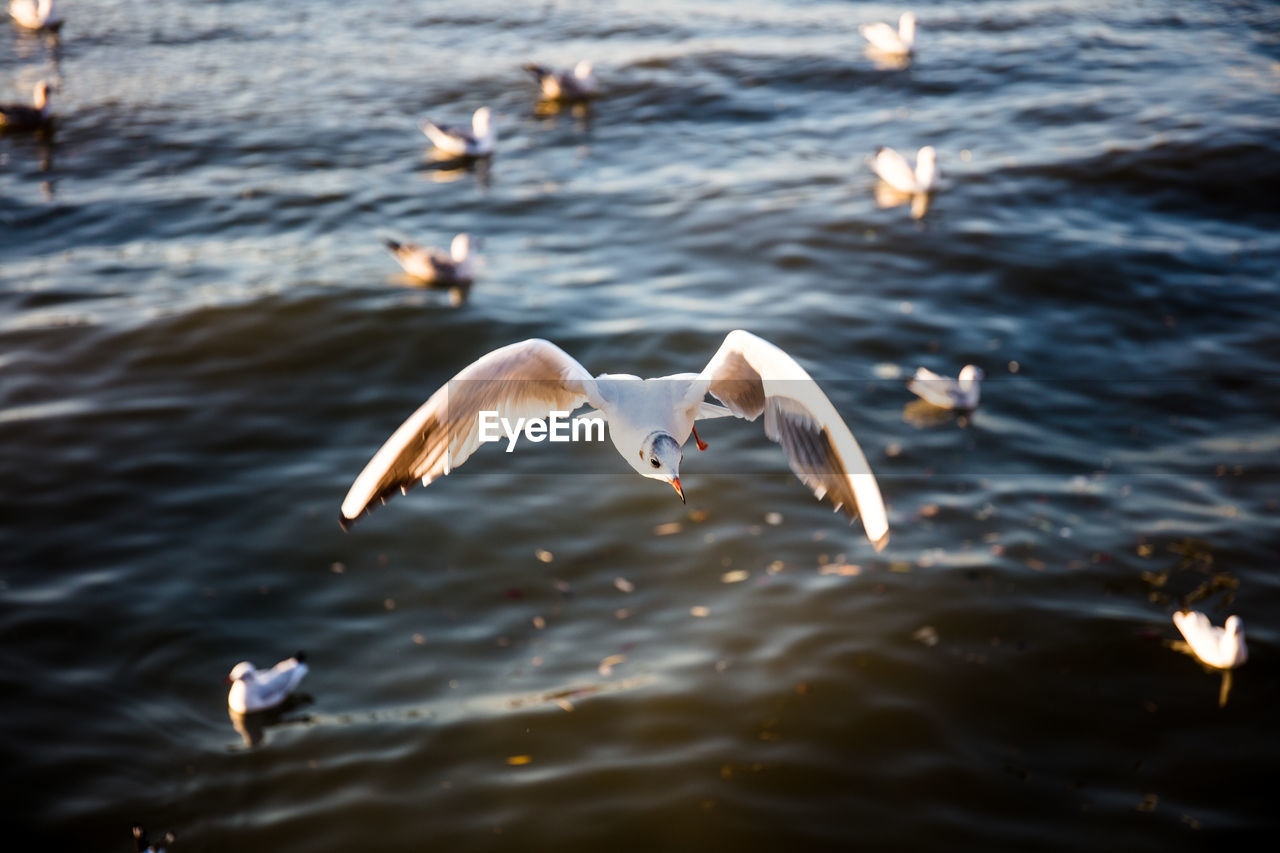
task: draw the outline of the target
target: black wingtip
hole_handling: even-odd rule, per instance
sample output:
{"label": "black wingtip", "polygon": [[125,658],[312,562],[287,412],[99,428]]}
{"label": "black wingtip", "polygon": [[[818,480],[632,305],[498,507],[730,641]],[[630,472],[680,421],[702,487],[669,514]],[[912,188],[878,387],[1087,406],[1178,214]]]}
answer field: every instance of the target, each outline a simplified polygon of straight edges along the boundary
{"label": "black wingtip", "polygon": [[875,148],[875,154],[878,155],[885,150],[886,146],[880,145]]}
{"label": "black wingtip", "polygon": [[351,526],[355,523],[356,519],[347,518],[344,513],[340,510],[339,517],[339,525],[344,532],[349,532]]}
{"label": "black wingtip", "polygon": [[394,240],[386,239],[388,240],[384,240],[384,244],[390,251],[395,252],[399,251],[402,247],[400,243]]}
{"label": "black wingtip", "polygon": [[305,651],[299,649],[292,657],[301,664],[307,660],[307,655]]}

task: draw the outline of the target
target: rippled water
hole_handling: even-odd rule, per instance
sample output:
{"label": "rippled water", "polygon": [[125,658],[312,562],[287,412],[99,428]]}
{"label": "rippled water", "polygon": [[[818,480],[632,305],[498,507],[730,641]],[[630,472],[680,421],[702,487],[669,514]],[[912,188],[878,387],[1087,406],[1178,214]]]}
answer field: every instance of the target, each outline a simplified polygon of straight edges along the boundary
{"label": "rippled water", "polygon": [[[0,768],[5,836],[49,849],[128,849],[131,821],[176,831],[179,850],[670,849],[817,847],[1173,850],[1244,839],[1274,824],[1276,665],[1280,207],[1280,15],[1266,2],[919,3],[921,55],[906,69],[881,68],[863,52],[857,24],[896,17],[899,7],[858,3],[186,3],[70,2],[61,42],[0,30],[0,86],[11,101],[43,75],[57,79],[55,138],[0,137]],[[749,328],[793,353],[821,382],[862,442],[889,502],[893,540],[882,555],[808,494],[755,425],[712,420],[682,470],[690,505],[628,471],[610,447],[485,450],[452,477],[395,502],[344,535],[335,511],[354,475],[400,420],[457,370],[489,349],[533,335],[555,340],[592,370],[656,375],[699,368],[733,327]],[[310,652],[309,702],[247,750],[226,715],[223,676],[241,657],[268,663],[298,647]],[[404,286],[379,240],[391,236],[441,244],[463,229],[483,239],[484,272],[466,302]],[[1252,655],[1219,708],[1220,678],[1172,649],[1171,611],[1204,583],[1208,613],[1242,615]],[[878,204],[865,160],[880,145],[938,147],[944,184],[923,220]],[[427,159],[419,119],[462,120],[486,102],[501,116],[501,148],[488,170],[453,172]],[[897,379],[922,364],[951,374],[968,361],[986,368],[983,406],[968,425],[920,411]],[[592,57],[608,93],[588,115],[536,113],[522,61],[566,64]]]}

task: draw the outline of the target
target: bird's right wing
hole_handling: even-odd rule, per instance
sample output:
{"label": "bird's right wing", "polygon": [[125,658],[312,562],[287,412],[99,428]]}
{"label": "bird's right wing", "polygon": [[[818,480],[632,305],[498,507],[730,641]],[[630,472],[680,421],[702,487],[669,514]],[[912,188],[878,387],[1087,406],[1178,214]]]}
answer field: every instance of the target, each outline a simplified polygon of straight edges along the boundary
{"label": "bird's right wing", "polygon": [[877,150],[876,155],[871,164],[872,170],[883,180],[895,189],[905,192],[912,192],[917,185],[915,172],[904,156],[890,147],[882,147]]}
{"label": "bird's right wing", "polygon": [[713,394],[737,417],[752,421],[763,413],[766,436],[781,445],[794,474],[820,498],[827,498],[852,520],[861,515],[866,533],[878,552],[888,543],[889,531],[886,511],[878,484],[853,434],[819,386],[799,364],[780,348],[744,330],[732,331],[700,375],[700,382],[690,383],[689,400],[697,402],[703,393]]}
{"label": "bird's right wing", "polygon": [[467,367],[436,392],[394,432],[355,480],[342,504],[340,520],[344,528],[378,502],[384,502],[398,491],[404,493],[420,481],[425,485],[462,464],[480,444],[478,419],[481,411],[496,411],[499,418],[515,423],[520,418],[545,418],[553,411],[571,411],[588,402],[600,409],[601,404],[594,379],[580,363],[552,343],[537,338],[495,349]]}

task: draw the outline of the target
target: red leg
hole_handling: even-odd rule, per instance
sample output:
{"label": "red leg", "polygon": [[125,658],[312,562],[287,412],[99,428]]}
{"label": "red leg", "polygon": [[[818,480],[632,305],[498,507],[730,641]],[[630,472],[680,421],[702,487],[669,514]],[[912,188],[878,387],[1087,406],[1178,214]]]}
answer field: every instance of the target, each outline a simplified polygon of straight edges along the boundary
{"label": "red leg", "polygon": [[709,445],[698,436],[695,425],[692,432],[693,436],[695,439],[697,448],[701,451],[706,451]]}

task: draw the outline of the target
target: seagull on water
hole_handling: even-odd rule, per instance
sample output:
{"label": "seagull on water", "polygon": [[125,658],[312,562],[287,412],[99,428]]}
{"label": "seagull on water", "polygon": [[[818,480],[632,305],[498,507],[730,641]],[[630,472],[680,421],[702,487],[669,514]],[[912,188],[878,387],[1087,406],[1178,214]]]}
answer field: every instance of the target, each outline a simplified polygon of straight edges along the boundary
{"label": "seagull on water", "polygon": [[57,9],[54,0],[10,0],[9,7],[9,13],[15,22],[22,27],[35,30],[45,30],[56,32],[64,22],[60,13]]}
{"label": "seagull on water", "polygon": [[570,71],[559,71],[532,63],[525,64],[524,68],[534,76],[540,86],[542,95],[546,100],[579,101],[588,99],[598,93],[598,84],[593,72],[593,64],[583,59]]}
{"label": "seagull on water", "polygon": [[1194,655],[1205,664],[1220,669],[1232,669],[1245,663],[1248,655],[1242,623],[1238,616],[1230,616],[1223,627],[1213,626],[1206,614],[1196,611],[1181,611],[1173,614],[1173,622],[1183,636]]}
{"label": "seagull on water", "polygon": [[268,671],[257,670],[251,662],[243,661],[236,665],[226,679],[231,685],[228,695],[228,705],[231,711],[242,714],[267,710],[280,705],[291,695],[308,671],[305,653],[299,652],[293,656],[279,662]]}
{"label": "seagull on water", "polygon": [[980,382],[985,376],[984,372],[975,365],[966,365],[960,372],[958,379],[941,376],[921,366],[907,384],[908,389],[927,402],[940,408],[962,411],[971,411],[978,406],[980,395]]}
{"label": "seagull on water", "polygon": [[485,157],[493,152],[497,142],[496,122],[493,118],[489,107],[484,106],[474,112],[470,129],[460,126],[438,125],[429,120],[423,120],[422,131],[441,152],[456,157]]}
{"label": "seagull on water", "polygon": [[0,104],[0,130],[27,131],[39,129],[47,125],[51,118],[49,103],[49,96],[52,88],[47,81],[41,80],[34,85],[32,105],[12,103]]}
{"label": "seagull on water", "polygon": [[433,248],[424,248],[411,244],[386,239],[385,244],[405,272],[410,276],[426,283],[457,284],[470,282],[474,276],[475,254],[471,248],[471,241],[468,234],[462,232],[453,238],[449,253]]}
{"label": "seagull on water", "polygon": [[913,13],[908,11],[903,13],[900,17],[897,30],[887,23],[880,22],[861,26],[860,31],[870,44],[872,49],[884,54],[903,56],[914,53],[916,19]]}
{"label": "seagull on water", "polygon": [[[702,372],[647,379],[625,374],[603,374],[594,378],[580,363],[549,341],[532,339],[502,347],[483,356],[438,390],[392,434],[355,480],[341,506],[340,522],[345,529],[368,509],[419,483],[427,484],[459,467],[480,445],[479,413],[494,412],[509,423],[519,418],[546,418],[551,412],[570,412],[587,403],[607,420],[610,436],[618,452],[639,475],[668,483],[684,501],[680,477],[682,447],[691,434],[700,450],[707,449],[694,428],[697,420],[733,415],[751,421],[763,414],[765,435],[781,444],[793,471],[820,499],[826,497],[852,520],[861,515],[865,531],[878,551],[887,543],[889,533],[885,507],[875,478],[855,438],[825,394],[803,368],[781,349],[747,331],[732,331]],[[724,404],[723,408],[704,400],[708,393]]]}
{"label": "seagull on water", "polygon": [[937,178],[936,151],[932,146],[924,146],[917,152],[916,165],[914,170],[904,156],[892,148],[882,146],[877,149],[876,154],[871,163],[871,168],[886,184],[901,193],[920,194],[932,192],[935,187]]}

